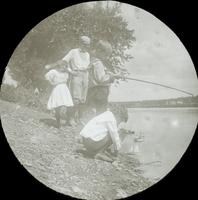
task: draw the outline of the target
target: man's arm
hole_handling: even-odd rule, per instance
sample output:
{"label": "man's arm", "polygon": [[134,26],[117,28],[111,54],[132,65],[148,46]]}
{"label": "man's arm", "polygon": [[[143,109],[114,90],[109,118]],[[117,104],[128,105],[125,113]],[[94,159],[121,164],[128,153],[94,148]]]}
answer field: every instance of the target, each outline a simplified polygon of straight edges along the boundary
{"label": "man's arm", "polygon": [[75,71],[74,73],[70,67],[68,67],[68,62],[65,60],[58,60],[57,62],[50,64],[46,65],[45,68],[46,69],[48,70],[53,69],[59,66],[63,66],[64,70],[69,73],[75,75]]}
{"label": "man's arm", "polygon": [[49,70],[50,69],[52,69],[59,66],[64,66],[65,70],[69,72],[73,71],[68,67],[68,65],[72,57],[73,51],[71,51],[73,50],[69,51],[67,55],[66,55],[60,60],[59,60],[56,62],[45,66],[45,68]]}
{"label": "man's arm", "polygon": [[56,62],[51,64],[45,65],[45,69],[49,70],[50,69],[56,68],[58,66],[63,65],[67,65],[67,62],[64,60],[59,60]]}
{"label": "man's arm", "polygon": [[95,80],[100,84],[105,84],[112,83],[114,80],[114,76],[113,78],[112,74],[107,74],[105,70],[105,68],[102,62],[100,61],[98,61],[92,65],[94,65],[94,72]]}
{"label": "man's arm", "polygon": [[95,80],[100,84],[108,84],[114,82],[115,79],[119,79],[124,77],[119,73],[116,74],[109,71],[110,72],[106,72],[105,69],[105,68],[102,62],[100,61],[98,61],[92,65],[94,65],[94,72]]}

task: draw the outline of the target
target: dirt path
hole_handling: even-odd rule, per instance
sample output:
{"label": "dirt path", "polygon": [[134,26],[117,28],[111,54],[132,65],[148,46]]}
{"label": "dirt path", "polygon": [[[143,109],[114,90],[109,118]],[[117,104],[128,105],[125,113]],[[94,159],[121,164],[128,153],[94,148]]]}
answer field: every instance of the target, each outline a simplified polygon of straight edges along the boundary
{"label": "dirt path", "polygon": [[96,200],[105,199],[117,199],[132,195],[147,188],[153,184],[152,182],[142,176],[140,171],[135,168],[139,166],[138,160],[134,156],[124,155],[120,155],[117,161],[112,164],[104,161],[94,159],[86,158],[75,152],[82,146],[77,141],[79,131],[81,127],[74,128],[64,127],[59,130],[53,127],[49,127],[45,123],[41,123],[42,119],[53,119],[51,115],[32,110],[15,104],[2,101],[0,101],[0,109],[2,125],[9,143],[16,156],[24,167],[37,179],[49,187],[64,194],[79,198]]}

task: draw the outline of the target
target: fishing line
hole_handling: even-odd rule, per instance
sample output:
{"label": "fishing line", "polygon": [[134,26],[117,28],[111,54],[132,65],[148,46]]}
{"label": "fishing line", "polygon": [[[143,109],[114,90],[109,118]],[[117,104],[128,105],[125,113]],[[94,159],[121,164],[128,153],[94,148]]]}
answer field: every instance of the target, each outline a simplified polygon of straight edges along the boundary
{"label": "fishing line", "polygon": [[156,85],[166,88],[178,91],[189,95],[193,97],[194,95],[191,93],[177,88],[168,86],[166,85],[154,82],[144,80],[128,77],[124,77],[124,81],[125,79],[129,80],[141,82],[149,84]]}

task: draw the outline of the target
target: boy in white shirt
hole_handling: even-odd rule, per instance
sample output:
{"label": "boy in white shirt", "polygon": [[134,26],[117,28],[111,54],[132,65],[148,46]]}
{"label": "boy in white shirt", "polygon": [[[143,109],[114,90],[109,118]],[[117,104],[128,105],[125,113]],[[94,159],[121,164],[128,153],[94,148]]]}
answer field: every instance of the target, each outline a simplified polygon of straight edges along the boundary
{"label": "boy in white shirt", "polygon": [[92,52],[92,56],[89,73],[89,86],[87,94],[86,103],[89,108],[95,108],[96,112],[100,112],[101,105],[102,106],[107,109],[108,103],[108,98],[110,91],[111,84],[113,83],[115,79],[121,78],[120,74],[112,73],[109,68],[109,65],[107,61],[108,59],[112,54],[113,50],[111,45],[108,41],[100,40],[99,40],[96,45],[94,51]]}
{"label": "boy in white shirt", "polygon": [[[118,132],[118,125],[122,122],[127,122],[128,118],[128,113],[126,108],[117,106],[116,107],[111,109],[111,111],[107,110],[96,116],[88,122],[82,130],[81,129],[80,135],[82,138],[82,142],[83,144],[86,149],[88,155],[97,158],[112,162],[114,160],[111,155],[116,156],[117,156],[118,152],[121,147],[121,141]],[[111,154],[107,153],[107,149],[112,145],[113,145],[113,153]]]}

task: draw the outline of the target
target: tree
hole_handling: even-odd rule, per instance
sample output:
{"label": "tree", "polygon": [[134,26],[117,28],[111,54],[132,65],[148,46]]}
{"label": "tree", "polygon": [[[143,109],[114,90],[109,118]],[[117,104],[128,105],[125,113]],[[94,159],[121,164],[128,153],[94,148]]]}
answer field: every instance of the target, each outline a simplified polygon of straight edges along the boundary
{"label": "tree", "polygon": [[113,2],[110,4],[102,2],[94,2],[90,3],[85,3],[73,6],[58,12],[39,23],[36,27],[31,30],[17,48],[14,53],[9,63],[10,68],[17,81],[24,86],[28,86],[29,81],[36,86],[34,87],[44,87],[43,81],[44,69],[44,65],[61,59],[70,49],[78,46],[77,42],[80,35],[88,35],[92,40],[93,47],[97,40],[101,39],[109,41],[113,48],[113,53],[109,62],[112,70],[119,69],[125,72],[125,69],[120,65],[133,57],[130,55],[126,54],[126,50],[132,47],[133,41],[135,41],[134,30],[129,30],[127,21],[121,16],[121,3]]}

